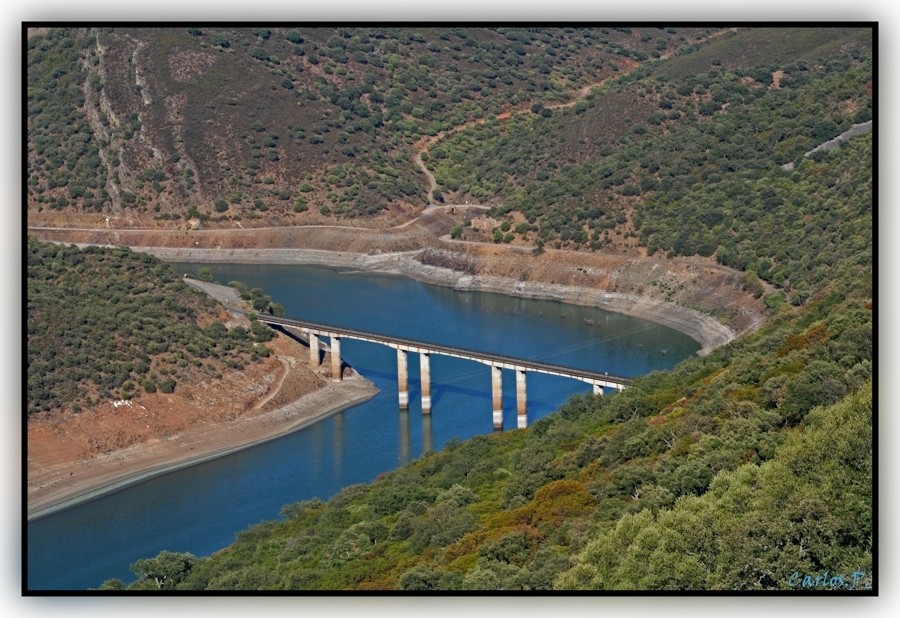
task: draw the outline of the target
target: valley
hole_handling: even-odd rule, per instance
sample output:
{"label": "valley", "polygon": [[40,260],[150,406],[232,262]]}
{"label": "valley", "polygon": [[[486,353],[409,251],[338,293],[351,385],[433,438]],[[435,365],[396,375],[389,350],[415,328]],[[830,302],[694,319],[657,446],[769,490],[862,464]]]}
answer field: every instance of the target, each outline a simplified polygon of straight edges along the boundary
{"label": "valley", "polygon": [[[24,201],[29,239],[27,420],[29,513],[62,506],[95,486],[159,473],[195,460],[194,448],[217,457],[323,419],[289,438],[305,466],[333,473],[299,489],[276,441],[240,456],[269,463],[236,485],[233,498],[268,475],[284,480],[280,516],[244,530],[225,548],[210,539],[199,555],[146,538],[146,557],[101,585],[103,590],[785,590],[795,572],[873,572],[872,525],[873,237],[877,93],[872,23],[765,26],[419,27],[95,27],[31,29],[25,42],[28,92]],[[553,403],[529,429],[482,435],[477,413],[488,393],[450,371],[437,392],[456,413],[409,418],[381,390],[393,387],[393,360],[363,347],[350,348],[358,374],[343,391],[309,366],[304,345],[193,297],[166,263],[225,285],[262,312],[359,328],[414,330],[453,339],[467,332],[501,354],[506,346],[536,345],[530,354],[568,354],[634,378],[622,393],[598,398],[547,383],[534,391]],[[76,506],[41,538],[63,533],[88,511]],[[344,458],[344,439],[353,453],[373,452],[365,470]],[[361,410],[380,419],[370,447]],[[554,352],[542,329],[572,343]],[[212,467],[227,477],[232,458],[222,457]],[[327,464],[315,434],[335,449]],[[158,479],[146,495],[178,486]],[[98,499],[97,516],[120,526]],[[179,572],[159,578],[175,560]],[[78,326],[60,336],[59,322]]]}

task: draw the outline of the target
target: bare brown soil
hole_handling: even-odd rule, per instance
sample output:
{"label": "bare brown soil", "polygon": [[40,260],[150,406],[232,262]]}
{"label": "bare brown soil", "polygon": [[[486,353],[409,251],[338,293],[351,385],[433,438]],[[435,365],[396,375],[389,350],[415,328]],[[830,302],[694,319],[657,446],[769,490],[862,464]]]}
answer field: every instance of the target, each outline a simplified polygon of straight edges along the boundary
{"label": "bare brown soil", "polygon": [[167,468],[269,439],[353,402],[364,400],[376,392],[371,384],[359,377],[334,385],[317,370],[310,368],[308,348],[283,334],[266,344],[273,351],[269,358],[240,370],[224,371],[221,379],[179,384],[174,393],[143,394],[127,402],[105,402],[75,415],[70,412],[34,417],[27,422],[28,513],[32,514],[103,487],[162,468]]}
{"label": "bare brown soil", "polygon": [[772,77],[773,79],[771,85],[771,89],[779,89],[781,81],[784,75],[784,71],[780,70],[773,71]]}
{"label": "bare brown soil", "polygon": [[[655,321],[684,332],[699,341],[705,347],[725,343],[720,338],[716,344],[695,327],[668,321],[667,314],[677,313],[673,305],[712,316],[738,336],[754,331],[761,325],[765,311],[762,303],[741,287],[742,274],[703,257],[657,258],[611,254],[575,252],[549,249],[536,256],[521,247],[483,243],[445,243],[443,248],[423,251],[417,258],[419,262],[466,273],[487,282],[496,281],[500,292],[518,292],[502,282],[518,282],[523,291],[540,291],[546,287],[548,298],[555,291],[569,290],[566,301],[592,305],[600,292],[632,299],[623,303],[602,304],[603,308]],[[656,304],[660,309],[647,314],[637,308],[644,303]]]}
{"label": "bare brown soil", "polygon": [[[338,267],[345,266],[343,257],[362,258],[407,253],[419,262],[471,275],[512,279],[516,281],[573,286],[672,303],[713,315],[738,335],[758,328],[765,312],[762,303],[742,288],[742,273],[720,265],[708,257],[648,257],[634,253],[593,253],[549,249],[539,255],[532,255],[532,247],[489,243],[454,242],[447,238],[451,228],[471,214],[458,209],[434,211],[406,227],[390,230],[365,230],[336,227],[315,227],[181,231],[139,230],[67,230],[31,227],[30,233],[44,240],[93,244],[127,245],[148,250],[165,259],[208,262],[313,263]],[[328,256],[309,260],[309,251],[327,252]],[[380,264],[375,270],[396,270],[389,264]],[[436,283],[454,286],[456,282],[432,281]],[[174,249],[169,255],[164,248]]]}

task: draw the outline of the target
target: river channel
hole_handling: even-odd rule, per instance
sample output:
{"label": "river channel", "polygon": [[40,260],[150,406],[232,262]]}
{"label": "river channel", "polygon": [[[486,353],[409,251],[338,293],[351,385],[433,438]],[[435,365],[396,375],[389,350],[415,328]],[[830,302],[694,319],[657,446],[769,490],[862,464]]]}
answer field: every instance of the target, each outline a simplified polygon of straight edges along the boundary
{"label": "river channel", "polygon": [[[70,590],[96,587],[109,578],[134,581],[129,565],[137,559],[154,556],[163,549],[205,556],[233,542],[236,534],[254,524],[278,518],[282,505],[314,497],[329,498],[346,486],[367,482],[430,451],[439,450],[449,441],[492,432],[490,369],[479,363],[433,355],[431,361],[433,414],[423,417],[419,408],[418,358],[410,353],[410,408],[402,413],[397,407],[396,352],[381,345],[344,339],[342,358],[381,389],[379,396],[300,431],[244,451],[162,476],[82,505],[30,522],[27,526],[27,574],[29,590]],[[682,333],[639,319],[592,308],[478,292],[461,292],[391,276],[343,273],[316,267],[223,264],[209,265],[216,280],[226,283],[235,279],[264,290],[285,307],[287,317],[538,361],[632,377],[669,368],[697,351],[700,345]],[[528,415],[530,423],[551,413],[574,394],[590,392],[591,386],[570,379],[538,374],[528,374]],[[514,374],[503,371],[504,427],[511,431],[516,425]],[[195,273],[200,264],[175,264],[179,272]]]}

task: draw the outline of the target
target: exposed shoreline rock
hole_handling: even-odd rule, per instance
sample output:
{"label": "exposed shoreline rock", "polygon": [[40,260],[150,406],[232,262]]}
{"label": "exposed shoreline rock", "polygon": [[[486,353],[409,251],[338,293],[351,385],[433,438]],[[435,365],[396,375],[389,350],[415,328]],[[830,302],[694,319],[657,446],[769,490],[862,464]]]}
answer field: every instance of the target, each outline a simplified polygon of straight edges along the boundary
{"label": "exposed shoreline rock", "polygon": [[[633,294],[608,291],[589,286],[526,280],[486,274],[475,274],[423,263],[418,258],[423,254],[421,250],[372,255],[348,252],[307,249],[204,249],[161,247],[132,247],[136,251],[145,252],[167,261],[206,263],[279,264],[313,265],[345,270],[401,275],[426,283],[444,286],[463,291],[486,291],[528,298],[554,300],[572,304],[592,306],[648,320],[679,331],[691,337],[701,345],[700,356],[735,339],[736,332],[711,315],[670,302]],[[761,319],[749,330],[755,330]]]}
{"label": "exposed shoreline rock", "polygon": [[211,423],[184,431],[176,435],[137,444],[127,448],[109,453],[97,460],[70,461],[60,473],[64,482],[54,482],[46,472],[40,478],[53,486],[37,495],[29,495],[27,518],[31,521],[95,500],[159,476],[238,452],[290,434],[371,399],[380,392],[374,384],[354,371],[351,376],[338,383],[329,382],[289,403],[267,412],[249,415],[224,423]]}

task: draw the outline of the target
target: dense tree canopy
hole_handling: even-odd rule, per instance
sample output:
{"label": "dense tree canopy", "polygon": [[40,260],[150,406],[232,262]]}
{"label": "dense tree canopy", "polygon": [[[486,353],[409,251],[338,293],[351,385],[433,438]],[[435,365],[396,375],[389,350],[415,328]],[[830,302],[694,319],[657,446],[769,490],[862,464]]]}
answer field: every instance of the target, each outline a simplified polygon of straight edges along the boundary
{"label": "dense tree canopy", "polygon": [[29,414],[69,408],[76,411],[105,400],[128,399],[142,392],[174,392],[179,380],[195,372],[210,378],[220,375],[222,367],[239,368],[269,353],[260,344],[273,336],[268,329],[227,328],[218,318],[221,310],[211,298],[185,285],[171,267],[150,256],[122,248],[75,247],[45,243],[29,238],[27,248],[27,405]]}
{"label": "dense tree canopy", "polygon": [[[808,167],[793,174],[781,171],[781,165],[800,161],[806,152],[873,116],[871,42],[854,34],[841,49],[826,43],[836,34],[829,29],[808,31],[804,50],[787,44],[788,33],[773,41],[768,30],[748,30],[713,41],[696,54],[681,55],[661,63],[643,66],[615,81],[599,87],[573,107],[562,109],[549,118],[529,113],[493,120],[449,136],[431,148],[429,160],[440,186],[476,202],[494,204],[493,216],[522,215],[535,229],[516,230],[521,236],[571,248],[602,249],[640,233],[640,244],[675,255],[714,255],[724,264],[746,267],[735,260],[736,246],[748,236],[773,240],[771,246],[789,246],[794,240],[780,235],[797,232],[806,210],[818,207],[821,182],[832,182],[848,165],[865,165],[864,154],[843,153],[843,160],[820,161],[829,171]],[[864,208],[870,201],[867,176],[855,176],[835,199],[852,202],[850,209]],[[776,279],[774,270],[765,277],[780,287],[789,277],[786,269]],[[824,218],[846,216],[833,205],[818,215]],[[737,228],[765,224],[765,233]],[[705,66],[697,58],[712,57]]]}

